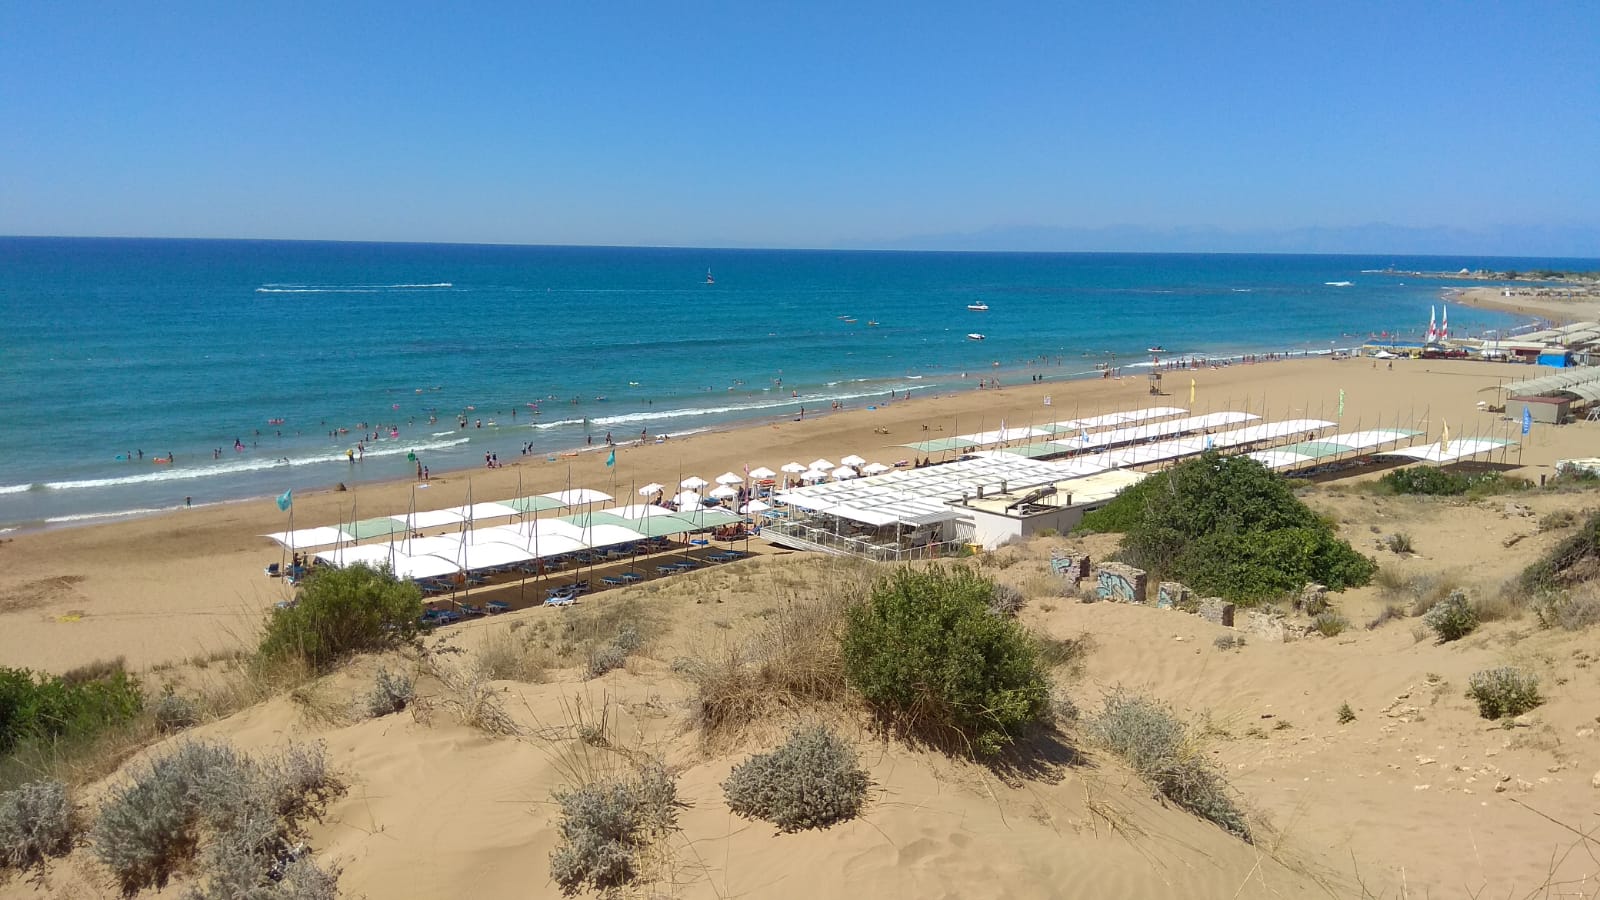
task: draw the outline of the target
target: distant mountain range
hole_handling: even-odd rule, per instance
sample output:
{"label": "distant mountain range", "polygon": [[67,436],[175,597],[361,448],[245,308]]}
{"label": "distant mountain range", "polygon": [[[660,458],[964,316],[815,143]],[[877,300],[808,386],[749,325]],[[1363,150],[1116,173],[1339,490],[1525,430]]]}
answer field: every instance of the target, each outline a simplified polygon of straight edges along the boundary
{"label": "distant mountain range", "polygon": [[993,226],[972,232],[927,234],[892,238],[841,241],[838,249],[867,249],[1068,252],[1195,252],[1330,253],[1418,255],[1480,255],[1526,257],[1600,258],[1600,226],[1494,226],[1477,229],[1445,227],[1411,227],[1369,223],[1361,226],[1278,229],[1229,229],[1211,226],[1160,228],[1130,225],[1089,228],[1041,226]]}

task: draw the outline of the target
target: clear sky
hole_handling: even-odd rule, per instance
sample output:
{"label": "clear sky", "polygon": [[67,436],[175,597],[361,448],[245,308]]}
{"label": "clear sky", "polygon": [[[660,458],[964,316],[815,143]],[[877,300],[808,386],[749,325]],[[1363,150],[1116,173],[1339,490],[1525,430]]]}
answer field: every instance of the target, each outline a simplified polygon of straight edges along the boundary
{"label": "clear sky", "polygon": [[1263,229],[1384,224],[1463,227],[1600,226],[1600,2],[1234,2],[602,3],[84,3],[0,2],[0,234],[191,236],[550,243],[812,246],[1009,227],[1198,226]]}

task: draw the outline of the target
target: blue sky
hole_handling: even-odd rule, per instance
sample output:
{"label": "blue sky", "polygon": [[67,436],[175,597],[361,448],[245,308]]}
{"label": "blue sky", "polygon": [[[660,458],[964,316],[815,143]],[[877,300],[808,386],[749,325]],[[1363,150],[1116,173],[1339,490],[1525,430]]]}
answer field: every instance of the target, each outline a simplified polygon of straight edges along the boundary
{"label": "blue sky", "polygon": [[0,12],[0,233],[634,244],[824,246],[993,229],[1210,226],[1253,231],[1313,226],[1600,227],[1600,7],[1593,3],[1399,3],[877,3],[478,4],[457,12],[442,4],[151,4],[5,3]]}

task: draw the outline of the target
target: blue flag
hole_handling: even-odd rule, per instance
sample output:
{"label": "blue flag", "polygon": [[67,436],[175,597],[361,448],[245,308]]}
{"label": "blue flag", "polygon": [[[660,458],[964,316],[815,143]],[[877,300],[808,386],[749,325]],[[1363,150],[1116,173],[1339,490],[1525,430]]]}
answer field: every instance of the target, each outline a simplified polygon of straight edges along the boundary
{"label": "blue flag", "polygon": [[1526,406],[1524,406],[1521,427],[1521,434],[1525,436],[1529,434],[1531,430],[1532,421],[1531,410]]}
{"label": "blue flag", "polygon": [[613,448],[608,455],[605,465],[609,467],[614,466],[616,459],[615,451]]}
{"label": "blue flag", "polygon": [[292,490],[287,490],[276,498],[276,504],[281,511],[286,511],[290,509],[292,505]]}

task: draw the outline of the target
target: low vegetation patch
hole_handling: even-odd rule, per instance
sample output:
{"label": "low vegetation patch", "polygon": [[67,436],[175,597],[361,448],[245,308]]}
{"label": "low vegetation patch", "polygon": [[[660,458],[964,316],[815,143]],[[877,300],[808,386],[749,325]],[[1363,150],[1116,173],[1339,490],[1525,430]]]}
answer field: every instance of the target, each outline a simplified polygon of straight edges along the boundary
{"label": "low vegetation patch", "polygon": [[1324,637],[1334,637],[1339,635],[1349,628],[1350,624],[1349,620],[1339,612],[1329,609],[1321,612],[1314,616],[1311,623],[1313,629]]}
{"label": "low vegetation patch", "polygon": [[1600,582],[1589,584],[1569,592],[1546,595],[1533,603],[1533,608],[1541,626],[1548,628],[1559,628],[1570,631],[1579,631],[1600,624]]}
{"label": "low vegetation patch", "polygon": [[387,668],[380,668],[375,677],[373,686],[366,696],[365,705],[368,716],[375,718],[403,711],[415,701],[415,690],[413,681],[409,675],[403,672],[391,673]]}
{"label": "low vegetation patch", "polygon": [[593,650],[590,655],[585,675],[589,678],[598,677],[623,666],[628,656],[641,645],[642,640],[637,630],[630,626],[624,626],[608,643]]}
{"label": "low vegetation patch", "polygon": [[557,791],[552,795],[562,813],[557,828],[561,842],[551,854],[551,875],[565,895],[572,896],[587,888],[601,893],[626,886],[638,878],[651,843],[675,830],[677,809],[676,780],[660,766],[650,764],[631,777],[614,777],[596,780],[573,789]]}
{"label": "low vegetation patch", "polygon": [[1476,629],[1479,623],[1479,614],[1463,590],[1454,590],[1446,597],[1431,607],[1423,616],[1423,623],[1434,632],[1440,644],[1461,639]]}
{"label": "low vegetation patch", "polygon": [[1415,551],[1413,542],[1410,536],[1404,533],[1396,533],[1388,536],[1383,543],[1392,552],[1398,555],[1413,554]]}
{"label": "low vegetation patch", "polygon": [[423,607],[421,590],[413,581],[397,579],[390,571],[359,564],[344,568],[316,567],[308,577],[294,605],[271,611],[258,651],[260,659],[271,664],[298,663],[321,672],[355,653],[381,651],[406,642],[418,633]]}
{"label": "low vegetation patch", "polygon": [[199,708],[192,700],[177,694],[169,689],[156,698],[150,705],[150,710],[158,730],[164,733],[171,733],[193,727],[200,722]]}
{"label": "low vegetation patch", "polygon": [[1356,719],[1356,715],[1348,702],[1344,702],[1337,711],[1336,717],[1339,724],[1348,724]]}
{"label": "low vegetation patch", "polygon": [[1533,484],[1525,479],[1504,476],[1498,472],[1469,473],[1445,470],[1434,466],[1414,466],[1393,470],[1380,477],[1376,483],[1378,492],[1407,495],[1457,496],[1465,495],[1482,496],[1528,490]]}
{"label": "low vegetation patch", "polygon": [[769,821],[786,832],[825,827],[856,817],[864,804],[869,783],[867,773],[860,767],[856,751],[849,743],[823,725],[794,730],[784,744],[769,753],[757,754],[734,768],[722,786],[729,806],[737,814]]}
{"label": "low vegetation patch", "polygon": [[1525,593],[1534,595],[1555,592],[1573,587],[1584,582],[1600,579],[1600,511],[1594,511],[1573,532],[1544,556],[1526,568],[1520,576],[1520,587]]}
{"label": "low vegetation patch", "polygon": [[197,897],[279,896],[257,892],[274,888],[275,877],[297,860],[302,868],[310,864],[295,847],[304,837],[304,822],[318,818],[328,802],[344,793],[344,784],[328,770],[322,745],[292,745],[279,756],[256,759],[240,754],[224,742],[192,741],[155,760],[112,789],[95,822],[91,837],[96,855],[114,875],[125,893],[165,885],[171,874],[206,848]]}
{"label": "low vegetation patch", "polygon": [[53,780],[26,783],[0,795],[0,868],[25,869],[42,865],[46,858],[65,855],[71,849],[76,831],[76,816],[64,783]]}
{"label": "low vegetation patch", "polygon": [[1040,663],[1037,645],[1027,631],[1013,620],[990,612],[993,583],[964,566],[902,569],[877,583],[866,602],[846,608],[842,650],[846,678],[888,725],[944,747],[963,747],[978,755],[995,755],[1021,731],[1048,718],[1049,684]]}
{"label": "low vegetation patch", "polygon": [[1235,805],[1224,777],[1197,748],[1187,728],[1167,706],[1152,699],[1119,690],[1108,695],[1100,712],[1088,721],[1088,733],[1104,748],[1126,761],[1146,783],[1179,806],[1208,820],[1249,842],[1252,834],[1242,812]]}
{"label": "low vegetation patch", "polygon": [[1366,630],[1374,630],[1388,622],[1406,617],[1406,607],[1391,603],[1385,605],[1375,617],[1366,623]]}
{"label": "low vegetation patch", "polygon": [[1331,525],[1319,517],[1296,497],[1284,479],[1247,457],[1222,457],[1214,451],[1148,478],[1124,492],[1105,507],[1084,517],[1083,529],[1122,532],[1121,559],[1135,566],[1185,583],[1202,595],[1218,595],[1238,603],[1257,603],[1295,591],[1308,582],[1322,583],[1335,592],[1368,583],[1377,564],[1337,538]]}
{"label": "low vegetation patch", "polygon": [[1242,635],[1230,633],[1225,633],[1216,637],[1213,642],[1214,647],[1219,650],[1228,651],[1240,648],[1246,645],[1246,638]]}
{"label": "low vegetation patch", "polygon": [[1538,691],[1538,677],[1516,667],[1503,666],[1472,673],[1466,695],[1477,702],[1481,716],[1486,719],[1498,719],[1518,716],[1543,703]]}
{"label": "low vegetation patch", "polygon": [[144,709],[144,699],[137,682],[117,665],[111,669],[72,679],[37,673],[24,669],[0,668],[0,753],[10,753],[22,742],[32,740],[46,742],[82,740],[132,720]]}

